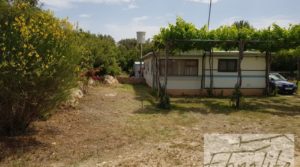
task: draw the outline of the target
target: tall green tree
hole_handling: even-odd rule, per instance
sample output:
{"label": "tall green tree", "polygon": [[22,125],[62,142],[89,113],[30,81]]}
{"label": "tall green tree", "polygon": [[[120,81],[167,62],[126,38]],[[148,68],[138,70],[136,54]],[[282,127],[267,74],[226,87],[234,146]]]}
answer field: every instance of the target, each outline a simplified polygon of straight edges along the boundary
{"label": "tall green tree", "polygon": [[252,27],[249,22],[244,20],[239,20],[241,21],[236,21],[232,24],[235,26],[239,29],[248,28],[246,29],[251,29]]}
{"label": "tall green tree", "polygon": [[100,68],[100,70],[99,75],[103,75],[107,74],[112,75],[118,75],[121,71],[121,70],[118,63],[118,57],[119,51],[116,44],[115,43],[114,39],[110,36],[104,35],[98,35],[83,31],[83,30],[80,29],[76,31],[76,38],[77,38],[76,42],[82,56],[80,65],[83,72],[91,69],[94,68]]}
{"label": "tall green tree", "polygon": [[[140,60],[140,48],[138,43],[136,39],[123,39],[119,41],[117,45],[118,45],[119,54],[118,59],[119,64],[123,71],[128,73],[132,73],[133,69],[134,62]],[[153,45],[151,40],[150,42],[149,38],[143,45],[143,51],[142,55],[144,55],[152,51]]]}

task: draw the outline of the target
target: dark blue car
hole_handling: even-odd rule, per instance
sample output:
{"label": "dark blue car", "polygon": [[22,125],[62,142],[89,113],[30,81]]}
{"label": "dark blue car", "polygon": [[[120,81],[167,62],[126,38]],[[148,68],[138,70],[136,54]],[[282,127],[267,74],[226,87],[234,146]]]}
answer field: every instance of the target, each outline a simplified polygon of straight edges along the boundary
{"label": "dark blue car", "polygon": [[296,92],[297,90],[297,85],[291,82],[288,82],[287,79],[286,79],[281,75],[277,73],[272,73],[269,75],[270,85],[273,90],[275,90],[277,88],[278,93],[283,94],[292,94]]}

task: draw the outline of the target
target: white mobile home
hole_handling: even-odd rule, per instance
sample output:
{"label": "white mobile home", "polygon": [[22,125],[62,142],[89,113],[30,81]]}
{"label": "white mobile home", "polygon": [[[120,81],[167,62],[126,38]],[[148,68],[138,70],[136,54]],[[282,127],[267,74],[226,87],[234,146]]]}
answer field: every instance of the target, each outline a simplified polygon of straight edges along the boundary
{"label": "white mobile home", "polygon": [[[237,70],[238,58],[239,53],[235,51],[227,52],[222,51],[218,52],[214,52],[212,58],[209,58],[208,54],[203,58],[203,52],[199,51],[191,51],[193,52],[179,53],[169,56],[168,63],[168,79],[167,90],[169,94],[174,96],[189,95],[207,95],[207,89],[212,86],[213,94],[218,96],[222,95],[227,96],[231,96],[237,82],[238,74]],[[241,64],[242,80],[241,92],[245,95],[263,95],[266,87],[266,65],[265,54],[258,52],[244,52],[244,57]],[[165,65],[165,58],[164,54],[158,55],[154,55],[153,53],[149,53],[143,57],[144,63],[144,77],[147,84],[151,87],[157,87],[158,83],[156,82],[160,81],[161,85],[164,85]]]}

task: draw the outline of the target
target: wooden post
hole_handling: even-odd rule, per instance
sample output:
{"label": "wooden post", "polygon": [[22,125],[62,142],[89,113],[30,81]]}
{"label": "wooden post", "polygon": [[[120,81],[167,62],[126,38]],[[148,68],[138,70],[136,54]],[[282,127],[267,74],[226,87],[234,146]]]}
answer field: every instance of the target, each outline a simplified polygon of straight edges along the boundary
{"label": "wooden post", "polygon": [[202,69],[201,84],[201,88],[204,89],[205,89],[205,84],[206,70],[206,52],[205,50],[202,58]]}
{"label": "wooden post", "polygon": [[265,60],[266,62],[266,69],[265,80],[266,88],[265,93],[266,91],[266,95],[267,97],[270,93],[270,85],[269,80],[270,66],[271,52],[267,51],[266,52]]}
{"label": "wooden post", "polygon": [[160,88],[160,74],[159,69],[160,71],[159,63],[160,57],[159,59],[159,54],[155,54],[157,53],[154,51],[153,52],[153,56],[154,58],[152,67],[154,68],[152,69],[153,75],[153,82],[154,88],[157,92],[159,94],[161,86]]}
{"label": "wooden post", "polygon": [[213,67],[214,69],[213,64],[213,51],[214,50],[210,49],[210,88],[212,92],[213,88]]}
{"label": "wooden post", "polygon": [[242,74],[241,63],[243,59],[244,55],[245,42],[242,40],[240,41],[239,42],[239,56],[237,69],[238,73],[238,82],[237,80],[238,88],[240,89],[242,85]]}
{"label": "wooden post", "polygon": [[169,50],[169,43],[166,44],[165,53],[165,75],[164,82],[165,94],[167,94],[167,90],[168,76],[168,58],[169,52],[168,54]]}
{"label": "wooden post", "polygon": [[208,90],[208,94],[209,96],[213,96],[213,50],[214,49],[210,48],[209,55],[209,64],[210,78],[210,86]]}
{"label": "wooden post", "polygon": [[240,91],[242,84],[242,74],[241,63],[243,59],[244,55],[245,43],[245,41],[241,40],[239,42],[239,56],[237,68],[238,74],[237,82],[235,90],[236,96],[236,103],[235,107],[238,109],[240,108],[240,104],[241,100],[240,101],[241,96]]}

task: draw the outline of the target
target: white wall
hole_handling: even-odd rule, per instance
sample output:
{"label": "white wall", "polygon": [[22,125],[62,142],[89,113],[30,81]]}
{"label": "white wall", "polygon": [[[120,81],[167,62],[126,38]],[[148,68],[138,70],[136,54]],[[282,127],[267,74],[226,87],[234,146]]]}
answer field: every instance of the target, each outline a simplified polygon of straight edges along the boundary
{"label": "white wall", "polygon": [[[241,64],[242,74],[242,88],[265,88],[265,57],[262,55],[257,56],[249,55],[245,54]],[[213,83],[214,81],[213,87],[216,88],[234,88],[234,87],[237,82],[237,77],[238,73],[236,72],[218,72],[218,60],[221,59],[238,59],[238,56],[229,56],[223,55],[225,56],[215,56],[213,60],[213,76],[214,74]],[[206,78],[205,87],[209,89],[210,83],[209,70],[208,61],[209,61],[207,56],[206,61]]]}
{"label": "white wall", "polygon": [[[246,52],[243,60],[241,65],[242,71],[242,88],[265,88],[265,56],[257,54],[256,55],[250,54],[248,56]],[[175,59],[198,59],[199,64],[198,69],[198,76],[168,76],[168,89],[201,89],[202,62],[202,56],[192,56],[188,55],[190,56],[172,57],[170,58]],[[216,52],[213,61],[214,66],[213,71],[214,76],[213,81],[214,82],[213,87],[216,88],[233,88],[237,82],[237,72],[218,72],[218,59],[234,59],[232,58],[238,59],[238,54],[227,56],[226,54],[218,55]],[[152,57],[148,57],[150,58],[145,59],[145,71],[144,76],[148,85],[152,87],[153,79],[153,75],[151,67],[151,63]],[[208,55],[206,58],[206,70],[205,87],[209,89],[210,83],[209,71],[208,60]],[[162,85],[164,82],[164,77],[160,78]],[[148,68],[146,64],[149,64],[149,71],[146,69]]]}
{"label": "white wall", "polygon": [[150,57],[144,60],[144,74],[143,74],[147,84],[148,85],[151,87],[152,87],[153,81],[153,74],[152,63],[152,59],[154,58]]}
{"label": "white wall", "polygon": [[[201,89],[201,77],[174,77],[170,76],[169,78],[168,76],[168,83],[167,88],[170,89]],[[161,84],[164,84],[164,77],[160,77]]]}

